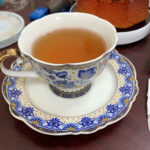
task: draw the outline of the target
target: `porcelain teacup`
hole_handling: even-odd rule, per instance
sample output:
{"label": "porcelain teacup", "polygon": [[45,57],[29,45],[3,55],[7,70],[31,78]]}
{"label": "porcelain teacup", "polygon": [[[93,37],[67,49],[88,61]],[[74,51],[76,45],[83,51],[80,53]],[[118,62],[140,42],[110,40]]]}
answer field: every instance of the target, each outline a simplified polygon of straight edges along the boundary
{"label": "porcelain teacup", "polygon": [[[25,62],[28,61],[32,64],[32,70],[28,72],[16,72],[8,70],[4,67],[3,63],[1,63],[1,68],[4,73],[9,76],[22,77],[40,77],[49,84],[54,93],[62,97],[66,98],[70,98],[77,97],[83,95],[88,92],[90,88],[95,77],[101,73],[105,67],[107,63],[110,51],[114,50],[118,40],[115,27],[107,21],[90,14],[82,13],[74,12],[76,13],[57,13],[49,15],[33,22],[26,26],[23,30],[19,38],[18,43],[19,51]],[[62,29],[63,28],[81,28],[90,30],[95,32],[103,38],[106,43],[106,51],[100,56],[94,59],[87,61],[79,63],[59,64],[50,63],[39,60],[32,55],[32,46],[36,39],[40,37],[40,36],[58,29]],[[16,52],[13,50],[9,50],[4,54],[7,56],[11,55],[16,55]]]}

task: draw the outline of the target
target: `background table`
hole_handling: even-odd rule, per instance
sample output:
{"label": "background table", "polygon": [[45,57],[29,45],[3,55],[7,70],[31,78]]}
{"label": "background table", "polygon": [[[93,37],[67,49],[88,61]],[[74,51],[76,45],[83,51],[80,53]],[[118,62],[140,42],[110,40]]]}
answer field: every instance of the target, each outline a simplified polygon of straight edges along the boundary
{"label": "background table", "polygon": [[[83,150],[91,149],[98,150],[150,150],[150,132],[148,131],[146,110],[147,96],[147,82],[150,75],[150,35],[144,39],[136,43],[124,46],[117,47],[118,51],[129,59],[134,65],[136,69],[137,73],[137,78],[139,83],[139,87],[140,91],[130,111],[127,116],[120,121],[101,130],[93,134],[88,135],[70,136],[60,136],[62,137],[50,136],[41,134],[34,131],[28,127],[22,122],[15,119],[11,116],[8,109],[8,105],[0,92],[0,150],[51,150],[49,149],[68,150],[76,149]],[[22,11],[18,12],[25,19],[26,25],[31,21],[28,19],[30,13],[38,6],[46,6],[46,0],[32,0],[30,4]],[[4,74],[0,72],[0,86],[4,78]],[[14,44],[9,47],[17,48],[17,44]],[[8,64],[14,60],[14,58],[10,58]],[[5,49],[1,49],[1,51]]]}

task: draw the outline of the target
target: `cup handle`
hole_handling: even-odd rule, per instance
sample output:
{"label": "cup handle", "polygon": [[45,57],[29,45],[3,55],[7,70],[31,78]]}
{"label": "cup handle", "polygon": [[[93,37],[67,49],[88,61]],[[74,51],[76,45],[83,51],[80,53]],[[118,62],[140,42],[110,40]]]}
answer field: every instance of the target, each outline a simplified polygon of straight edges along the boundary
{"label": "cup handle", "polygon": [[21,77],[40,77],[33,71],[28,71],[22,72],[16,71],[12,71],[5,68],[3,63],[6,58],[12,56],[16,56],[20,58],[21,58],[22,62],[23,60],[23,64],[25,63],[25,59],[24,58],[20,56],[19,52],[15,49],[6,49],[8,50],[4,50],[3,52],[0,52],[0,58],[1,66],[0,64],[1,68],[1,71],[8,76]]}

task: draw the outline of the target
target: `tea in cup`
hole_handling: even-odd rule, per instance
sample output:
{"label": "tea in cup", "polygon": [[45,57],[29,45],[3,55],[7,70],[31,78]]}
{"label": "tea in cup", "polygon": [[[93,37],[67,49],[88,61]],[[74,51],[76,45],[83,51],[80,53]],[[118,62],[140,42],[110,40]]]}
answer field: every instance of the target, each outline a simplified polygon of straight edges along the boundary
{"label": "tea in cup", "polygon": [[76,12],[74,13],[58,13],[49,15],[41,19],[35,21],[26,26],[19,37],[18,44],[21,55],[25,61],[29,60],[32,66],[32,70],[28,72],[16,72],[8,70],[3,66],[3,63],[1,63],[1,68],[4,73],[9,76],[22,77],[38,77],[42,78],[45,82],[49,84],[53,92],[58,95],[65,98],[71,98],[81,96],[89,91],[93,81],[97,75],[99,75],[107,64],[110,51],[114,49],[116,45],[118,40],[115,27],[112,24],[105,20],[89,14]]}

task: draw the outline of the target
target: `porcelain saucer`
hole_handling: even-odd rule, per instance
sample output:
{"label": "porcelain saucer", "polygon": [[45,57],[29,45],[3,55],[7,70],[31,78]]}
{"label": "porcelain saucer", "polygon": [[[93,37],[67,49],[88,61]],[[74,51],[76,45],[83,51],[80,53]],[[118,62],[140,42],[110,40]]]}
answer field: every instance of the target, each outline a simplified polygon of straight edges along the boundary
{"label": "porcelain saucer", "polygon": [[[34,130],[44,134],[53,135],[67,135],[88,134],[93,133],[105,127],[118,121],[124,117],[129,111],[138,93],[138,85],[136,77],[136,73],[135,69],[133,65],[128,59],[121,55],[116,51],[111,51],[108,64],[104,70],[101,75],[97,76],[89,92],[83,96],[76,98],[65,99],[56,95],[52,92],[47,84],[36,78],[26,78],[6,77],[3,82],[2,87],[2,92],[5,99],[8,102],[11,114],[16,118],[22,121]],[[30,63],[27,63],[23,66],[17,65],[17,63],[14,63],[12,70],[22,71],[31,69]]]}

